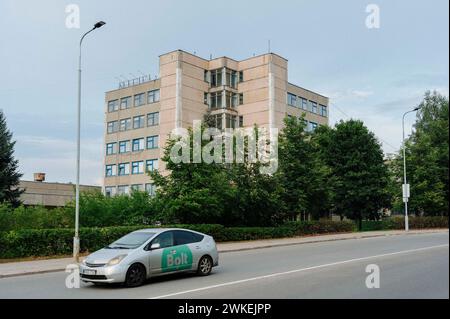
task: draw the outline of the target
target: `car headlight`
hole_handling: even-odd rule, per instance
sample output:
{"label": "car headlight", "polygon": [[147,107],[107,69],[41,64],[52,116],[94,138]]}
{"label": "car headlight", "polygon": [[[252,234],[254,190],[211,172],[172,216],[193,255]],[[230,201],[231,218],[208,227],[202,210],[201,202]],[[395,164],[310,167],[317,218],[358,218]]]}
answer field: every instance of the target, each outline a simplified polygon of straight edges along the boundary
{"label": "car headlight", "polygon": [[110,260],[107,264],[107,266],[111,266],[119,264],[127,255],[125,254],[117,256],[116,257]]}

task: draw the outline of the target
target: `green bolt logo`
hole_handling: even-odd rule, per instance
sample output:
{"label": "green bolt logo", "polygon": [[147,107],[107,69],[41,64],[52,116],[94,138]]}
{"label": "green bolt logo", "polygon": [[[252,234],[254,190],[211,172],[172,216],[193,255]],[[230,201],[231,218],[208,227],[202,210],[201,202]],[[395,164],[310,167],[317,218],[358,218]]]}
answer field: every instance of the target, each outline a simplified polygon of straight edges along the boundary
{"label": "green bolt logo", "polygon": [[172,248],[167,248],[163,250],[162,257],[162,262],[161,269],[162,267],[162,272],[166,272],[182,270],[191,269],[193,260],[191,250],[186,245],[182,245]]}

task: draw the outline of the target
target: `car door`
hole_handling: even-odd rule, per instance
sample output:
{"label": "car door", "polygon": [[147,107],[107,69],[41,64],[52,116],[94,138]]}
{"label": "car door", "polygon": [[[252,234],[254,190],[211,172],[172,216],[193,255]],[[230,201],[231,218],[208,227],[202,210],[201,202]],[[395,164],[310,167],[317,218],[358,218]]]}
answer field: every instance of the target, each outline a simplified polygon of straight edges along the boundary
{"label": "car door", "polygon": [[[147,247],[149,254],[149,262],[150,266],[149,267],[152,274],[158,274],[165,271],[167,267],[167,252],[170,252],[174,245],[174,235],[173,231],[165,231],[157,236],[151,241]],[[160,243],[160,248],[150,250],[151,245],[156,243]]]}
{"label": "car door", "polygon": [[175,248],[178,254],[182,258],[180,259],[181,263],[176,270],[181,270],[194,269],[197,267],[198,261],[201,256],[201,246],[199,242],[201,239],[194,233],[189,231],[183,230],[174,231]]}

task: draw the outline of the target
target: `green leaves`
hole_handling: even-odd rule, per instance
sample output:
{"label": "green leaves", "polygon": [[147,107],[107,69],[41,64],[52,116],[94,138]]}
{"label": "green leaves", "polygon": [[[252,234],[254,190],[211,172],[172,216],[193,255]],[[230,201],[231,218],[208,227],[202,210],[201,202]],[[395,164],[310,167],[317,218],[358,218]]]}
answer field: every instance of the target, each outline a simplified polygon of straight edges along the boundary
{"label": "green leaves", "polygon": [[17,207],[20,204],[19,197],[23,190],[18,189],[19,180],[22,176],[22,174],[18,172],[18,161],[13,157],[15,141],[12,141],[12,133],[8,130],[3,112],[0,109],[0,203],[7,202]]}

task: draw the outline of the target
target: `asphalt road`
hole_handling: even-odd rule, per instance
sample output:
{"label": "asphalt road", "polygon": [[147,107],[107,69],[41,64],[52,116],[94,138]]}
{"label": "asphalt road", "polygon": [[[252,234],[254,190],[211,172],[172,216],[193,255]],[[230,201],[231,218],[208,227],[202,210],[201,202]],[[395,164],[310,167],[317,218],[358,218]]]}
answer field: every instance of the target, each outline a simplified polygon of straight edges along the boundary
{"label": "asphalt road", "polygon": [[[119,286],[109,286],[101,287],[82,283],[79,289],[69,289],[64,286],[67,273],[61,272],[14,277],[0,279],[0,298],[184,298],[359,298],[449,298],[449,233],[445,233],[395,236],[316,243],[225,253],[220,254],[220,266],[214,269],[209,277],[199,277],[189,274],[173,275],[152,279],[144,286],[130,289]],[[376,264],[380,270],[380,288],[367,289],[366,284],[366,266]]]}

